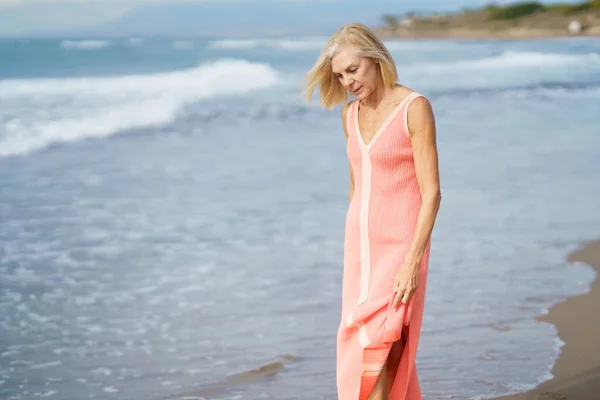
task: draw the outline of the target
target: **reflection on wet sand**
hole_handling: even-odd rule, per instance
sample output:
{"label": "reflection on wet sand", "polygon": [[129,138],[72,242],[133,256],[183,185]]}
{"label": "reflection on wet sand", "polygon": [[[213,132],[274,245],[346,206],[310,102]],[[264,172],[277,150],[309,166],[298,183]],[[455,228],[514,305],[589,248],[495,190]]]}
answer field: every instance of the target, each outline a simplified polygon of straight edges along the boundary
{"label": "reflection on wet sand", "polygon": [[271,362],[233,376],[229,377],[222,381],[210,385],[193,392],[179,394],[164,400],[198,400],[205,399],[209,396],[214,395],[233,386],[251,382],[274,375],[284,370],[287,364],[297,360],[297,356],[291,355],[284,355],[279,360]]}

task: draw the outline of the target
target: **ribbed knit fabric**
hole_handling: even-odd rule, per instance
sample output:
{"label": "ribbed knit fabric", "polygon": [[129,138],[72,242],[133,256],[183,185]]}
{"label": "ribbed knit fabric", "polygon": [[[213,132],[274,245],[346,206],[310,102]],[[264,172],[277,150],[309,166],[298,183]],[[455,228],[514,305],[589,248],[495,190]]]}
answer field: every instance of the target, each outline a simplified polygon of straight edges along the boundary
{"label": "ribbed knit fabric", "polygon": [[355,190],[349,206],[346,219],[341,320],[337,337],[337,378],[338,400],[363,400],[368,398],[380,374],[394,341],[399,340],[404,332],[406,344],[388,400],[422,400],[415,362],[423,312],[430,243],[428,243],[420,267],[418,288],[406,307],[401,303],[397,310],[391,308],[395,296],[393,279],[402,265],[415,233],[421,200],[407,123],[407,110],[410,102],[421,95],[414,91],[404,99],[389,116],[369,143],[364,142],[358,123],[358,101],[351,102],[347,114],[347,154],[355,176]]}

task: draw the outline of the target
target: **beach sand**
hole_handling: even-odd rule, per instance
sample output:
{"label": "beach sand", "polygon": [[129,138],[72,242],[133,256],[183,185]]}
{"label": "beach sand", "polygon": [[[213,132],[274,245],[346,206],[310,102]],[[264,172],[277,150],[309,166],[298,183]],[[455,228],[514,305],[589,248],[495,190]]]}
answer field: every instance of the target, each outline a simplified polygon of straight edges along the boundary
{"label": "beach sand", "polygon": [[[568,262],[583,262],[593,267],[597,274],[589,292],[578,296],[571,297],[554,305],[547,314],[536,318],[537,320],[552,323],[557,327],[560,339],[565,342],[560,355],[552,371],[554,378],[539,385],[530,391],[520,394],[500,397],[493,400],[600,400],[600,327],[598,311],[600,307],[600,240],[585,244],[568,256]],[[201,396],[212,396],[232,386],[243,384],[277,374],[285,369],[285,364],[296,360],[295,356],[287,355],[280,360],[263,366],[191,393],[182,393],[166,398],[172,400]]]}
{"label": "beach sand", "polygon": [[396,39],[407,39],[414,40],[418,39],[451,40],[519,40],[542,39],[560,39],[590,37],[600,37],[600,27],[591,27],[583,33],[575,35],[569,34],[564,29],[541,29],[518,27],[510,28],[499,30],[490,30],[462,27],[445,29],[433,29],[407,30],[403,32],[391,32],[383,28],[376,30],[380,37],[391,40]]}
{"label": "beach sand", "polygon": [[588,243],[568,256],[568,262],[583,262],[593,267],[597,274],[589,292],[579,296],[570,297],[552,307],[548,314],[536,318],[540,321],[552,323],[557,327],[560,339],[565,342],[560,355],[552,371],[554,378],[541,384],[534,389],[521,394],[501,397],[496,400],[547,400],[600,400],[600,285],[600,240]]}

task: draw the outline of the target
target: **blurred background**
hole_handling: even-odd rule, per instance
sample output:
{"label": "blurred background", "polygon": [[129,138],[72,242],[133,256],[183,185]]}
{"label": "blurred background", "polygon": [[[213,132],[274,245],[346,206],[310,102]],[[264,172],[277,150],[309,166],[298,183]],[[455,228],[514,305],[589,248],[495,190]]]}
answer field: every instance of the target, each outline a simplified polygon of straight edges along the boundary
{"label": "blurred background", "polygon": [[562,298],[587,291],[595,273],[585,265],[567,265],[566,254],[582,241],[598,237],[600,60],[597,2],[512,4],[467,0],[392,3],[388,1],[221,1],[217,2],[0,0],[0,197],[0,399],[36,399],[331,399],[335,398],[335,337],[339,321],[344,227],[349,191],[348,166],[339,110],[326,111],[300,97],[302,75],[313,65],[327,38],[344,22],[359,21],[379,30],[398,64],[401,83],[430,97],[436,115],[443,201],[434,231],[423,328],[417,362],[425,399],[479,399],[523,391],[548,378],[561,346],[555,326],[533,320]]}

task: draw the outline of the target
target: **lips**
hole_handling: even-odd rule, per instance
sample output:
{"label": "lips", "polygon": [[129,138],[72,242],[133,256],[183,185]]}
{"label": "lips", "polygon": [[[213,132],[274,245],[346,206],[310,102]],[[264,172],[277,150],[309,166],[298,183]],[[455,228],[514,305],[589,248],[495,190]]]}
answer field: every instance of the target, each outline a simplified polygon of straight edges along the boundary
{"label": "lips", "polygon": [[361,85],[361,87],[353,91],[353,94],[357,94],[361,91],[363,87]]}

